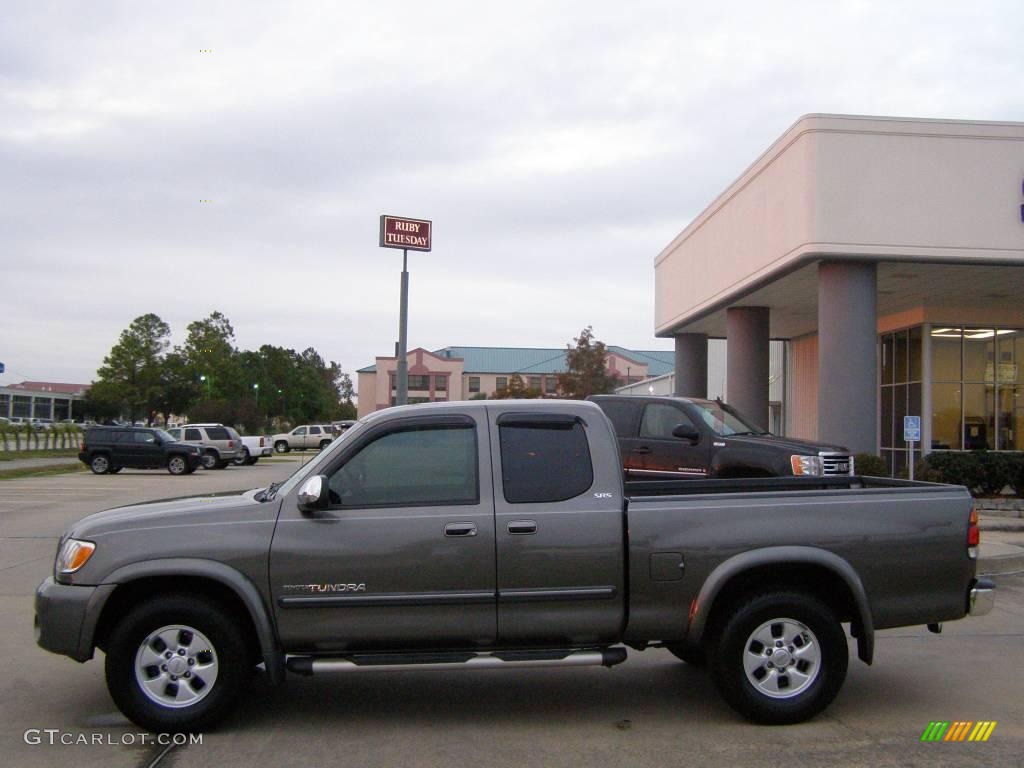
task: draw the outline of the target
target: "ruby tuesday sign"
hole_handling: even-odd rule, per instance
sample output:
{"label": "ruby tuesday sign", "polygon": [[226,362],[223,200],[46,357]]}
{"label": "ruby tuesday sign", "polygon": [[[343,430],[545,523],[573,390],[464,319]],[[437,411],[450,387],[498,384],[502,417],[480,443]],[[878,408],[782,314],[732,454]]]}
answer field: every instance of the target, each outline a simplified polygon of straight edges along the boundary
{"label": "ruby tuesday sign", "polygon": [[385,215],[381,215],[380,220],[380,247],[425,251],[431,251],[432,221]]}

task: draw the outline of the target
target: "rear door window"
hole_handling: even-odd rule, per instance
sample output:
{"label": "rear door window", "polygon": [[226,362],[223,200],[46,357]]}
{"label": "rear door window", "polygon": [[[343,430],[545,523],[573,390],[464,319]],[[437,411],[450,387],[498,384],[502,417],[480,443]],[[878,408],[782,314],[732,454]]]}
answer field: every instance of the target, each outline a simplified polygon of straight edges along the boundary
{"label": "rear door window", "polygon": [[511,422],[499,425],[503,488],[505,498],[508,503],[536,503],[565,501],[586,492],[593,484],[593,467],[584,427],[579,421],[567,419],[563,421],[547,423]]}
{"label": "rear door window", "polygon": [[322,432],[318,426],[311,426],[309,429],[309,433],[312,435],[318,435]]}
{"label": "rear door window", "polygon": [[612,422],[617,436],[621,439],[628,439],[635,438],[637,433],[637,418],[639,411],[637,404],[618,401],[600,401],[599,406]]}
{"label": "rear door window", "polygon": [[185,441],[195,441],[202,442],[202,435],[199,429],[185,429]]}
{"label": "rear door window", "polygon": [[206,429],[209,440],[215,441],[225,441],[231,439],[226,429],[222,427],[210,427]]}

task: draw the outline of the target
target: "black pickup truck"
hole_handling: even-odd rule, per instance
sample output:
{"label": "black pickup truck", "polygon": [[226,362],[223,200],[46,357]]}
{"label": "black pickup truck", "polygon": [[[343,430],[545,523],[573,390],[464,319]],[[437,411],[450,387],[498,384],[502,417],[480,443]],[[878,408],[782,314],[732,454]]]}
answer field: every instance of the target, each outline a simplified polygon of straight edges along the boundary
{"label": "black pickup truck", "polygon": [[776,436],[764,430],[723,401],[681,397],[596,395],[588,398],[600,406],[613,423],[619,441],[626,479],[723,478],[790,476],[837,476],[854,474],[854,459],[847,448],[813,441]]}
{"label": "black pickup truck", "polygon": [[362,419],[282,484],[235,494],[156,502],[98,512],[72,525],[61,538],[53,574],[36,593],[36,639],[43,648],[83,661],[104,650],[108,689],[119,708],[138,725],[163,732],[208,728],[227,712],[257,665],[274,684],[287,674],[358,673],[373,670],[500,668],[619,664],[630,650],[664,647],[684,660],[708,665],[717,688],[734,709],[758,723],[795,723],[821,712],[841,690],[849,662],[844,623],[856,639],[859,658],[871,663],[876,629],[948,621],[991,610],[993,583],[975,578],[979,528],[968,492],[959,487],[872,478],[785,478],[624,483],[613,426],[594,403],[552,400],[457,402],[390,408]]}

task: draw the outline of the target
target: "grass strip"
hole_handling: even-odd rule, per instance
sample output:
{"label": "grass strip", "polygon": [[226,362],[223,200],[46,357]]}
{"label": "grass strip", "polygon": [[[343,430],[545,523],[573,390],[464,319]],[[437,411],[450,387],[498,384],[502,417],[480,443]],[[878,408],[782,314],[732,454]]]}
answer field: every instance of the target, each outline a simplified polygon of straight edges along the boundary
{"label": "grass strip", "polygon": [[30,477],[39,477],[74,473],[86,471],[83,465],[76,464],[61,464],[57,465],[46,465],[29,468],[0,470],[0,481],[25,478]]}

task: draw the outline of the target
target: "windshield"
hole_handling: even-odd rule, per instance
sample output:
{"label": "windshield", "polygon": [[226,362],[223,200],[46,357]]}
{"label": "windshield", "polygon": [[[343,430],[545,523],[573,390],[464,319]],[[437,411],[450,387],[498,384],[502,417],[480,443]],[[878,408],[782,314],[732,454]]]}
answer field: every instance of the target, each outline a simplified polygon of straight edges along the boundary
{"label": "windshield", "polygon": [[177,439],[167,432],[161,429],[155,429],[154,432],[161,442],[177,442]]}
{"label": "windshield", "polygon": [[768,434],[768,433],[749,422],[736,411],[726,404],[717,402],[692,403],[698,411],[705,424],[717,434],[725,437],[734,435],[751,434]]}

